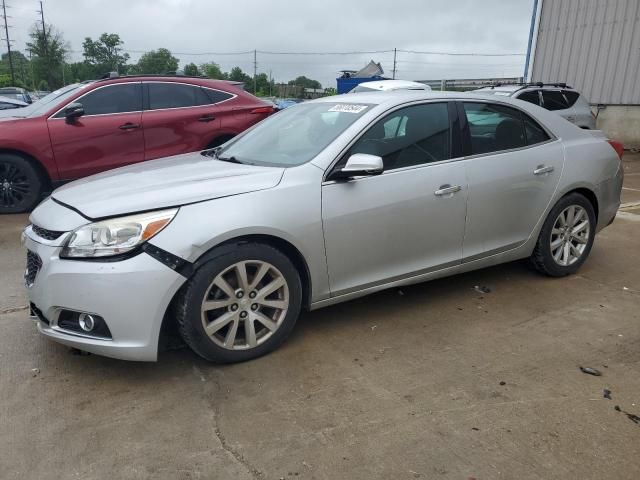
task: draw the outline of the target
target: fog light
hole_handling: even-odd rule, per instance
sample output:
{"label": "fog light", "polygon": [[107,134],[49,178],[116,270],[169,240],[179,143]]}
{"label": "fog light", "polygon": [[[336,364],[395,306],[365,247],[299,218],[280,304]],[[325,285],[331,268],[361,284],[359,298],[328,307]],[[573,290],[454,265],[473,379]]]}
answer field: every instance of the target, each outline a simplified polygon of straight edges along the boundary
{"label": "fog light", "polygon": [[78,320],[80,327],[86,332],[91,332],[94,328],[96,323],[96,319],[90,314],[86,313],[81,313]]}

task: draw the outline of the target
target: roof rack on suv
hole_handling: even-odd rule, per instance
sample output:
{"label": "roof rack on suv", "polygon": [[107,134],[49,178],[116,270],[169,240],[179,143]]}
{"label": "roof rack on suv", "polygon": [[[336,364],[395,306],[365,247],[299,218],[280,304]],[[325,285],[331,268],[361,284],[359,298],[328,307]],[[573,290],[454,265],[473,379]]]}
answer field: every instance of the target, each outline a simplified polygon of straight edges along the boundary
{"label": "roof rack on suv", "polygon": [[108,72],[101,76],[95,81],[103,81],[110,80],[116,78],[131,78],[154,77],[181,78],[191,78],[208,79],[210,78],[203,75],[187,75],[175,73],[167,74],[144,74],[124,75],[120,75],[116,72]]}
{"label": "roof rack on suv", "polygon": [[542,87],[549,86],[563,88],[573,88],[564,82],[546,83],[541,82],[515,83],[501,83],[500,82],[492,84],[486,86],[493,89],[497,87],[509,85],[516,86],[520,86],[520,89],[531,87]]}

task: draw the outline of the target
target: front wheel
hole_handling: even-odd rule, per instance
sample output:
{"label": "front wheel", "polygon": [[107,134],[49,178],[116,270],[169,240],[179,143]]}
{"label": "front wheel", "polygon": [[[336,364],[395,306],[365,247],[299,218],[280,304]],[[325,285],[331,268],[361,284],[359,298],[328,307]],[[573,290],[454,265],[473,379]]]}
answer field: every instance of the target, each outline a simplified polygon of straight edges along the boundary
{"label": "front wheel", "polygon": [[261,356],[277,348],[286,338],[293,328],[300,313],[302,293],[300,277],[292,262],[278,250],[268,245],[253,243],[241,243],[222,247],[213,252],[212,259],[199,268],[183,289],[177,301],[177,319],[180,332],[186,343],[198,354],[208,360],[220,363],[227,363],[243,361]]}
{"label": "front wheel", "polygon": [[42,194],[43,182],[35,167],[27,160],[19,156],[11,154],[0,154],[0,213],[19,213],[31,210],[39,201]]}
{"label": "front wheel", "polygon": [[559,277],[575,273],[585,261],[591,250],[595,235],[596,220],[593,206],[589,200],[579,193],[572,193],[560,199],[550,212],[541,231],[535,248],[530,259],[533,266],[540,272],[550,276]]}

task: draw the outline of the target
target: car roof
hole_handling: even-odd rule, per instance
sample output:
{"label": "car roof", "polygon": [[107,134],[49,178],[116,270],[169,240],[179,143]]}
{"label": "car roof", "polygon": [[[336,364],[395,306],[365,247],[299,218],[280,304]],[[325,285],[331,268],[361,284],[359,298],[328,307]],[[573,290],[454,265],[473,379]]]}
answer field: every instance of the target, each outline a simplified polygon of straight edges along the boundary
{"label": "car roof", "polygon": [[360,83],[359,86],[363,86],[371,89],[383,91],[389,90],[404,89],[424,90],[428,90],[431,88],[427,85],[422,83],[412,81],[402,80],[395,80],[380,80],[376,81],[364,82]]}
{"label": "car roof", "polygon": [[21,93],[26,92],[26,90],[22,88],[18,87],[0,87],[0,93]]}
{"label": "car roof", "polygon": [[[426,100],[460,100],[483,99],[494,102],[496,101],[514,102],[508,97],[500,97],[499,99],[494,95],[477,93],[440,91],[418,90],[395,90],[393,91],[379,91],[350,93],[339,95],[324,97],[306,102],[304,103],[316,103],[320,102],[331,103],[344,103],[386,105],[401,104],[413,101]],[[521,105],[520,101],[517,105]]]}
{"label": "car roof", "polygon": [[476,92],[481,91],[490,91],[509,92],[513,93],[517,91],[520,91],[532,89],[559,90],[558,89],[573,91],[577,91],[572,87],[565,84],[537,84],[534,83],[530,84],[503,84],[492,86],[486,86],[474,91]]}
{"label": "car roof", "polygon": [[[29,104],[28,103],[18,100],[0,95],[0,102],[13,104],[19,106],[26,106]],[[4,93],[2,92],[0,92],[0,93]]]}

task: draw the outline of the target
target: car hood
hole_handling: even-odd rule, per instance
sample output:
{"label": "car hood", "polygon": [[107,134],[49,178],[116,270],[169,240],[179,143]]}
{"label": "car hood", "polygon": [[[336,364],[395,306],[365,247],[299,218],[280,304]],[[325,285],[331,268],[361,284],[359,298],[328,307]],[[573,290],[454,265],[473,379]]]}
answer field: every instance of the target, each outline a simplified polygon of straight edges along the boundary
{"label": "car hood", "polygon": [[113,170],[76,181],[57,189],[52,195],[53,199],[70,207],[92,219],[177,206],[212,199],[272,188],[278,184],[284,172],[283,168],[253,166],[219,161],[198,152],[145,162]]}

